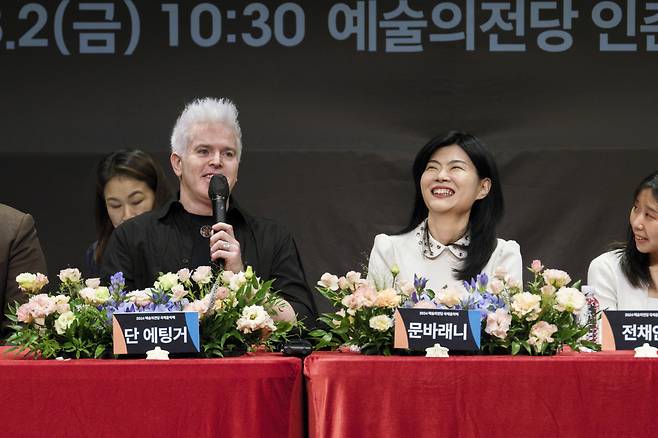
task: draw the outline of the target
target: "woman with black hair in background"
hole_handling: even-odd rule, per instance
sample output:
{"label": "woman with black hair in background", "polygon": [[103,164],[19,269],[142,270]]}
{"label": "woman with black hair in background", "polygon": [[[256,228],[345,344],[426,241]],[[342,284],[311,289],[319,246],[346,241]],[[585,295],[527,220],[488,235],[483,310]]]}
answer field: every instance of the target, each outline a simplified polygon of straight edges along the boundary
{"label": "woman with black hair in background", "polygon": [[590,263],[588,274],[588,284],[594,287],[594,292],[602,310],[658,310],[658,172],[654,172],[642,180],[635,190],[633,197],[633,205],[630,212],[626,243],[616,244],[614,249],[599,256]]}
{"label": "woman with black hair in background", "polygon": [[498,239],[496,235],[496,227],[503,215],[504,203],[497,167],[492,155],[476,137],[462,132],[452,132],[447,136],[434,138],[421,149],[414,160],[413,173],[416,191],[414,205],[409,225],[396,235],[381,234],[376,236],[370,258],[368,275],[379,287],[390,285],[392,280],[391,267],[398,266],[400,281],[413,281],[415,274],[429,279],[427,287],[436,291],[446,286],[454,286],[485,272],[490,278],[498,267],[505,269],[510,277],[518,281],[522,281],[522,262],[519,245],[515,241]]}
{"label": "woman with black hair in background", "polygon": [[157,164],[149,154],[137,149],[112,152],[103,158],[97,165],[95,207],[96,228],[98,240],[91,245],[87,251],[85,259],[86,263],[85,277],[98,277],[100,273],[100,267],[104,251],[111,234],[115,228],[128,219],[158,207],[166,202],[171,195],[161,166]]}

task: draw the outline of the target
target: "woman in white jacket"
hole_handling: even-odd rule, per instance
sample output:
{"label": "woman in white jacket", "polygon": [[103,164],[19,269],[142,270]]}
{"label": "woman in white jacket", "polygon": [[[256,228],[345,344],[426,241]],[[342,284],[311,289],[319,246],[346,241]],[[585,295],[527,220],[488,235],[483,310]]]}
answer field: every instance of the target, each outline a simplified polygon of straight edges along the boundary
{"label": "woman in white jacket", "polygon": [[658,218],[658,172],[654,172],[642,180],[636,189],[633,198],[633,204],[630,213],[626,242],[619,245],[614,249],[599,256],[590,263],[588,274],[588,283],[595,288],[595,293],[602,310],[658,310]]}
{"label": "woman in white jacket", "polygon": [[474,136],[461,132],[452,132],[445,137],[435,137],[418,152],[413,165],[413,174],[416,191],[413,209],[409,225],[396,235],[379,234],[375,239],[369,262],[368,277],[380,287],[390,286],[392,279],[391,268],[398,267],[400,281],[409,282],[417,275],[428,279],[427,287],[435,291],[446,286],[457,286],[483,272],[491,277],[497,268],[504,268],[512,278],[521,281],[522,263],[519,245],[513,240],[497,239],[496,227],[503,215],[503,195],[496,164],[490,151]]}

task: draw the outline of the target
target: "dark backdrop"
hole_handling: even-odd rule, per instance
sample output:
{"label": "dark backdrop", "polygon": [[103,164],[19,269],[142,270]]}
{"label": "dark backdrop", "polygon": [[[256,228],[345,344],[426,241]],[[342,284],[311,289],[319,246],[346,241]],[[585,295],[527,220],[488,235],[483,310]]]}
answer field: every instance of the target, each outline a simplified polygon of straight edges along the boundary
{"label": "dark backdrop", "polygon": [[[489,17],[481,2],[455,2],[466,16],[470,4],[474,7],[473,51],[463,41],[433,42],[428,38],[438,31],[431,13],[440,1],[296,1],[304,17],[303,26],[297,26],[292,15],[290,2],[247,3],[243,2],[119,1],[94,2],[101,10],[80,10],[80,1],[57,0],[48,2],[4,1],[0,4],[0,201],[34,214],[52,275],[65,266],[81,266],[86,246],[94,240],[92,166],[107,152],[121,148],[143,147],[168,167],[168,140],[174,121],[186,102],[202,96],[230,97],[239,107],[245,147],[236,196],[253,213],[272,217],[288,225],[297,239],[311,285],[327,270],[339,274],[366,263],[375,233],[398,231],[408,218],[413,189],[409,170],[414,154],[429,138],[452,129],[464,129],[481,137],[497,155],[508,208],[499,235],[520,242],[525,263],[540,257],[548,266],[561,267],[584,280],[589,261],[612,241],[623,238],[632,191],[641,178],[657,168],[658,146],[655,133],[658,57],[650,46],[651,29],[641,28],[649,14],[644,1],[637,1],[634,20],[628,21],[628,1],[615,1],[623,15],[615,27],[605,31],[592,16],[601,1],[574,2],[580,15],[566,31],[574,42],[566,51],[551,53],[538,46],[538,35],[546,29],[532,28],[531,1],[523,1],[523,36],[518,36],[519,23],[509,32],[481,29]],[[424,19],[429,24],[419,29],[419,44],[404,46],[417,52],[397,52],[386,48],[394,40],[381,21],[402,5],[421,15],[405,25],[413,27]],[[328,24],[331,8],[341,5],[364,9],[364,50],[358,50],[356,36],[341,41],[331,34]],[[244,34],[267,41],[248,9],[267,11],[272,37],[262,47],[250,47]],[[493,52],[489,40],[495,32],[502,41],[526,44],[523,52]],[[170,14],[161,8],[179,8],[179,46],[171,46]],[[102,33],[113,35],[112,53],[87,53],[82,38],[97,38],[93,45],[109,50]],[[601,46],[601,34],[608,32],[610,41],[637,45],[628,51],[609,51]],[[211,9],[221,16],[221,33],[216,44],[204,48],[212,34]],[[276,39],[290,38],[303,27],[304,37],[289,48]],[[200,31],[194,41],[190,31],[195,11],[199,14]],[[139,34],[129,55],[131,39],[137,34],[131,6],[139,17]],[[562,9],[541,12],[548,19],[562,19]],[[97,28],[112,22],[120,23],[120,29]],[[602,13],[604,20],[614,20],[613,9]],[[369,42],[371,31],[376,34],[376,49]],[[367,20],[371,10],[380,24]],[[495,2],[505,7],[520,2]]]}

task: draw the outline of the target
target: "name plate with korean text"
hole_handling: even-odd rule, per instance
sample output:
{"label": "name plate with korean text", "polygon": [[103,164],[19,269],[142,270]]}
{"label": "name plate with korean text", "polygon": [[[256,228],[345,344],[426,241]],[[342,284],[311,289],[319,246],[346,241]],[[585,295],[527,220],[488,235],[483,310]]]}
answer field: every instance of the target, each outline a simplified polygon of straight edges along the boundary
{"label": "name plate with korean text", "polygon": [[481,327],[480,312],[471,310],[421,309],[407,308],[398,308],[395,313],[394,348],[422,351],[438,343],[452,351],[476,351],[480,349]]}
{"label": "name plate with korean text", "polygon": [[138,312],[124,313],[116,312],[113,316],[113,353],[118,355],[123,354],[144,354],[157,346],[171,353],[198,353],[200,349],[199,322],[197,312]]}
{"label": "name plate with korean text", "polygon": [[658,311],[646,311],[648,310],[634,311],[627,310],[619,311],[613,311],[607,310],[603,312],[601,319],[601,330],[602,350],[631,350],[646,343],[658,348]]}

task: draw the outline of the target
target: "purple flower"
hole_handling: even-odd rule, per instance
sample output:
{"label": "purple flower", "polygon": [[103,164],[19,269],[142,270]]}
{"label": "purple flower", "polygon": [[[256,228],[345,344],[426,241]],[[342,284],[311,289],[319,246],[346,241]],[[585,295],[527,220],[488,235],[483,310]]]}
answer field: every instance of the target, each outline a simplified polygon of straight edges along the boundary
{"label": "purple flower", "polygon": [[125,285],[125,279],[122,272],[118,272],[110,277],[110,286],[109,288],[110,294],[114,295],[116,293],[121,293]]}
{"label": "purple flower", "polygon": [[414,275],[414,286],[416,290],[420,292],[421,291],[425,289],[428,281],[428,279],[423,277],[420,277],[415,274]]}

